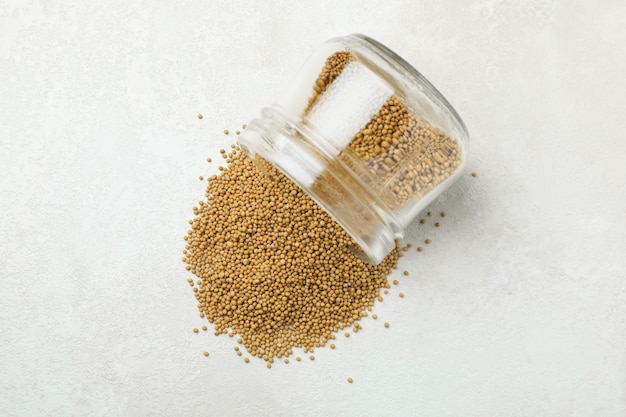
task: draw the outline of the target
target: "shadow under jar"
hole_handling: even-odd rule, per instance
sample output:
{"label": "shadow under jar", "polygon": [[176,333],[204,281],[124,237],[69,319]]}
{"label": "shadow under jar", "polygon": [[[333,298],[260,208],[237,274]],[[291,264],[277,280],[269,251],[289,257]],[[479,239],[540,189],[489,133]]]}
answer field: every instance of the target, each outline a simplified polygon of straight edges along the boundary
{"label": "shadow under jar", "polygon": [[378,265],[395,246],[395,240],[403,238],[405,228],[428,204],[459,177],[466,163],[469,138],[465,125],[451,105],[421,74],[396,54],[374,40],[362,35],[355,34],[329,40],[316,49],[300,70],[286,92],[271,106],[263,109],[260,117],[251,121],[238,140],[242,150],[263,170],[264,164],[271,164],[293,181],[333,218],[355,241],[354,254],[371,263]]}

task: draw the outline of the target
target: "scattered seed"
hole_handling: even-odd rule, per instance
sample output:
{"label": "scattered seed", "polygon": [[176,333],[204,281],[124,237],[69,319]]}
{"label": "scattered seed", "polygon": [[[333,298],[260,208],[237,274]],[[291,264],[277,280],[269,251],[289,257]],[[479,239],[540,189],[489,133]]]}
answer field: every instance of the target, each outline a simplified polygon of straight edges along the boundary
{"label": "scattered seed", "polygon": [[377,315],[376,314],[372,314],[372,318],[375,319],[377,319]]}
{"label": "scattered seed", "polygon": [[423,249],[420,245],[417,249],[418,252],[422,252],[423,250]]}
{"label": "scattered seed", "polygon": [[353,379],[350,377],[348,378],[347,379],[348,384],[349,383],[353,383]]}
{"label": "scattered seed", "polygon": [[301,361],[301,357],[297,356],[296,359],[296,361]]}
{"label": "scattered seed", "polygon": [[310,357],[309,357],[311,361],[315,360],[315,359],[314,355],[310,355]]}
{"label": "scattered seed", "polygon": [[244,362],[247,363],[249,363],[249,359],[247,356],[245,359],[244,357]]}
{"label": "scattered seed", "polygon": [[207,330],[207,326],[202,326],[202,330],[205,331]]}
{"label": "scattered seed", "polygon": [[476,177],[477,175],[477,173],[475,172],[473,172],[471,173],[472,177]]}
{"label": "scattered seed", "polygon": [[193,332],[196,333],[198,333],[199,330],[197,328],[193,328]]}
{"label": "scattered seed", "polygon": [[386,289],[385,288],[384,293],[385,295],[389,293],[390,292]]}
{"label": "scattered seed", "polygon": [[428,211],[427,214],[430,218],[432,215],[432,211]]}
{"label": "scattered seed", "polygon": [[335,344],[330,344],[330,348],[333,349],[335,349],[336,345],[335,347]]}
{"label": "scattered seed", "polygon": [[205,179],[204,178],[203,176],[199,176],[199,180],[201,181]]}
{"label": "scattered seed", "polygon": [[420,222],[420,224],[425,224],[426,223],[426,219],[421,219]]}
{"label": "scattered seed", "polygon": [[436,227],[440,227],[440,223],[438,222],[436,222],[435,225]]}
{"label": "scattered seed", "polygon": [[246,124],[242,124],[242,129],[246,129],[247,127],[247,125]]}
{"label": "scattered seed", "polygon": [[212,162],[212,159],[211,158],[207,158],[207,162],[210,163]]}
{"label": "scattered seed", "polygon": [[400,292],[399,295],[400,298],[403,298],[404,297],[404,293]]}
{"label": "scattered seed", "polygon": [[223,132],[226,136],[227,134],[228,136],[229,132],[228,130],[224,130]]}
{"label": "scattered seed", "polygon": [[387,322],[385,322],[384,325],[384,327],[388,328],[389,327],[389,323]]}
{"label": "scattered seed", "polygon": [[268,369],[271,368],[271,363],[267,363],[266,366]]}
{"label": "scattered seed", "polygon": [[209,352],[206,351],[203,353],[205,357],[209,356]]}
{"label": "scattered seed", "polygon": [[402,272],[404,273],[403,274],[406,276],[410,275],[408,274],[410,273],[406,270]]}
{"label": "scattered seed", "polygon": [[240,132],[238,129],[235,133],[237,134],[235,135],[239,135],[240,133]]}
{"label": "scattered seed", "polygon": [[442,212],[441,213],[441,217],[446,217],[446,212],[444,211]]}
{"label": "scattered seed", "polygon": [[431,242],[431,240],[430,239],[426,239],[425,242],[426,244],[430,244]]}
{"label": "scattered seed", "polygon": [[345,337],[350,337],[350,333],[346,332],[344,334]]}
{"label": "scattered seed", "polygon": [[203,117],[203,115],[202,114],[198,114],[197,117],[198,119],[202,119]]}
{"label": "scattered seed", "polygon": [[286,364],[290,363],[289,362],[289,361],[286,357],[284,360],[285,365]]}

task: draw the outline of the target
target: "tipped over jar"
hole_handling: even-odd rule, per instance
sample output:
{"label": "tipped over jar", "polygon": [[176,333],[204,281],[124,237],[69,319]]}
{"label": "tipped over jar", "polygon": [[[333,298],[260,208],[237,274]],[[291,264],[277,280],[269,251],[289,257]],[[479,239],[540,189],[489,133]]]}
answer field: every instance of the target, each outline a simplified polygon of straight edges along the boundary
{"label": "tipped over jar", "polygon": [[239,145],[260,168],[269,163],[274,166],[302,189],[338,223],[353,239],[356,246],[350,249],[358,256],[374,264],[379,264],[395,246],[395,239],[402,239],[406,227],[427,205],[458,178],[466,164],[469,137],[464,123],[446,99],[416,70],[396,54],[373,39],[357,34],[329,40],[317,48],[301,69],[285,94],[271,106],[263,109],[260,117],[251,121],[239,139]]}

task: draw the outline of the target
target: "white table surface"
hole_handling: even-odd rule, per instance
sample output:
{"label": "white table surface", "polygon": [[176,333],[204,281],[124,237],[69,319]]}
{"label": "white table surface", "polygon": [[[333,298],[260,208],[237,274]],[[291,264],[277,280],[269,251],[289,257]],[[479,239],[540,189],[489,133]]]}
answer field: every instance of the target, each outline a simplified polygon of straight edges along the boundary
{"label": "white table surface", "polygon": [[[0,415],[5,416],[610,416],[626,416],[626,3],[622,1],[573,2],[545,1],[408,2],[324,1],[142,1],[80,2],[0,0]],[[198,176],[212,173],[204,160],[229,141],[220,132],[235,129],[270,103],[316,45],[328,38],[355,32],[367,34],[390,46],[423,72],[458,109],[473,136],[468,174],[431,207],[448,213],[441,228],[411,226],[409,242],[431,237],[434,242],[422,253],[411,251],[400,266],[413,272],[400,284],[406,298],[389,297],[374,310],[390,327],[365,319],[362,332],[337,342],[337,350],[317,349],[315,361],[276,365],[269,371],[261,360],[246,364],[232,352],[233,339],[190,331],[202,325],[180,258],[191,208],[204,194]]]}

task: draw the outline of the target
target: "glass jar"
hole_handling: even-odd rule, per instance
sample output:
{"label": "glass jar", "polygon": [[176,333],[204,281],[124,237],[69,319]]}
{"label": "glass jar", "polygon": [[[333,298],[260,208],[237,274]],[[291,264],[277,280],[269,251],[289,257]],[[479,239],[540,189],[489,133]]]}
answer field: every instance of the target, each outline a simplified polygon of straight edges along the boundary
{"label": "glass jar", "polygon": [[327,212],[353,239],[357,246],[350,248],[358,256],[374,264],[379,264],[395,246],[395,240],[403,238],[405,228],[429,203],[458,178],[466,163],[469,137],[464,123],[446,99],[416,70],[400,57],[378,42],[363,35],[355,34],[329,40],[316,49],[299,72],[287,91],[272,106],[262,110],[261,117],[251,121],[237,140],[243,151],[262,169],[264,164],[271,164],[293,181]]}

